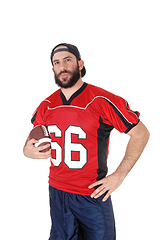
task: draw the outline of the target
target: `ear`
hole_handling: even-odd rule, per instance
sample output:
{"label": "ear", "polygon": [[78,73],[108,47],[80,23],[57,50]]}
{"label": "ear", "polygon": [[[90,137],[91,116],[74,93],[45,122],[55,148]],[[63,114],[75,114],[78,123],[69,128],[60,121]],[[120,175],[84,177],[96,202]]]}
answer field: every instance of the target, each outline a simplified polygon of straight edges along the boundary
{"label": "ear", "polygon": [[54,72],[54,68],[52,68],[53,73]]}
{"label": "ear", "polygon": [[84,61],[83,60],[79,60],[78,62],[79,66],[79,70],[81,71],[84,65]]}

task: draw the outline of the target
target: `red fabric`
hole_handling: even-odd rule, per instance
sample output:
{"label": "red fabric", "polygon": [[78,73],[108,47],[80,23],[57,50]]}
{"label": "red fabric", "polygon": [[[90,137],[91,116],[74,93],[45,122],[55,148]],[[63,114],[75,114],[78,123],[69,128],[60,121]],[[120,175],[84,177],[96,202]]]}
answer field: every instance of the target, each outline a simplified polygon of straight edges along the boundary
{"label": "red fabric", "polygon": [[64,95],[58,90],[42,102],[35,113],[32,121],[34,125],[43,125],[47,126],[51,136],[52,154],[51,164],[49,178],[49,184],[57,189],[73,193],[84,195],[89,195],[95,190],[87,188],[89,185],[105,176],[107,172],[106,160],[108,155],[109,135],[112,129],[115,128],[121,132],[127,132],[139,122],[139,113],[131,110],[127,102],[122,98],[92,85],[84,83],[84,86],[73,95],[69,101],[66,101]]}

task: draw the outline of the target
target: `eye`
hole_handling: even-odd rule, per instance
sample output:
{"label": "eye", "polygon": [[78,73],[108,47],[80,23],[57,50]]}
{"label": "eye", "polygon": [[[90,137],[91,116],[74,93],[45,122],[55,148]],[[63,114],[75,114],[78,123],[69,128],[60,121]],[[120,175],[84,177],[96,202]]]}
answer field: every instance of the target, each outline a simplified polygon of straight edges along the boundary
{"label": "eye", "polygon": [[54,65],[58,65],[59,64],[58,60],[57,62],[54,62]]}
{"label": "eye", "polygon": [[71,61],[71,59],[69,58],[67,58],[66,61],[67,62]]}

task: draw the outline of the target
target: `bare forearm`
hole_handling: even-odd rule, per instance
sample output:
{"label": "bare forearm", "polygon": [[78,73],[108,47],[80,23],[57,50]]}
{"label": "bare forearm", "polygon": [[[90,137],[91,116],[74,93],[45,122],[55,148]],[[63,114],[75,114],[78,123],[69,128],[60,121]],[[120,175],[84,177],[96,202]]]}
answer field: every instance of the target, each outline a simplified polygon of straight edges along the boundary
{"label": "bare forearm", "polygon": [[125,155],[121,163],[117,169],[116,171],[119,175],[122,180],[124,179],[133,167],[139,158],[143,151],[148,141],[149,137],[149,133],[145,126],[141,123],[140,124],[140,128],[137,134],[133,134],[131,129],[131,133],[129,134],[131,138],[130,139],[127,146]]}
{"label": "bare forearm", "polygon": [[94,187],[99,186],[91,195],[92,198],[97,198],[106,192],[107,192],[104,198],[103,197],[103,201],[106,201],[110,194],[114,191],[120,186],[127,175],[135,164],[139,158],[145,147],[148,141],[149,137],[149,133],[148,131],[142,122],[139,122],[138,125],[131,129],[128,135],[130,135],[130,139],[127,146],[125,155],[121,163],[117,169],[114,173],[90,185],[89,188],[93,188]]}

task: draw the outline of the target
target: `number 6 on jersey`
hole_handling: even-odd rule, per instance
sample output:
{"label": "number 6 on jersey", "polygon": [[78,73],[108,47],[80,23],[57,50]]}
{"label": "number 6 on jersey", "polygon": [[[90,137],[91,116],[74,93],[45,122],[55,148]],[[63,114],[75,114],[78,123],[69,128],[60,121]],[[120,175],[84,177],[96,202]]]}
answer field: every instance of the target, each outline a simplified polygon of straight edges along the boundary
{"label": "number 6 on jersey", "polygon": [[[66,130],[65,132],[64,149],[64,161],[67,166],[71,169],[80,169],[84,167],[87,162],[87,149],[80,143],[73,143],[72,140],[72,134],[78,135],[78,139],[86,139],[86,134],[84,130],[79,126],[74,126],[70,125]],[[55,166],[59,166],[62,161],[62,148],[58,143],[53,141],[52,143],[51,141],[52,150],[55,150],[56,152],[56,159],[52,157],[51,159],[53,163]],[[62,137],[62,132],[57,125],[52,125],[47,127],[50,134],[54,134],[54,137]],[[79,160],[72,160],[72,152],[78,152],[79,154]]]}

